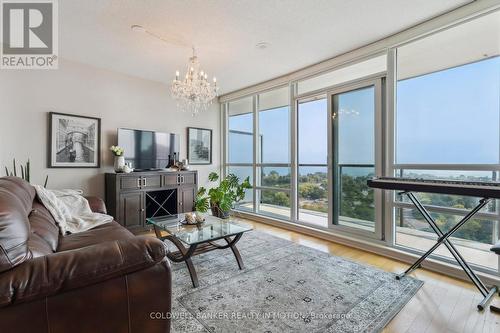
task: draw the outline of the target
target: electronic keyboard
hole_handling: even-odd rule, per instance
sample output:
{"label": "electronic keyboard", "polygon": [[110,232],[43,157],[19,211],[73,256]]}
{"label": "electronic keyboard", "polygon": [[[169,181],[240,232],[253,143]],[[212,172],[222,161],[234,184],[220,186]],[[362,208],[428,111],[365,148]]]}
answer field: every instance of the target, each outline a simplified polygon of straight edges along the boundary
{"label": "electronic keyboard", "polygon": [[488,198],[500,199],[500,182],[447,180],[439,179],[400,178],[396,177],[376,177],[367,181],[367,185],[372,188],[376,188],[388,190],[393,190],[405,192],[417,192],[434,193],[458,195],[470,196]]}
{"label": "electronic keyboard", "polygon": [[[367,185],[372,188],[399,191],[406,195],[437,235],[436,243],[404,272],[395,277],[399,280],[419,268],[422,264],[440,245],[444,244],[449,251],[466,274],[482,294],[483,298],[477,305],[478,310],[483,310],[499,290],[496,286],[488,288],[480,279],[465,260],[450,240],[450,237],[493,199],[500,199],[500,182],[468,181],[433,179],[399,178],[391,177],[376,177],[367,181]],[[432,216],[422,204],[413,192],[422,192],[480,197],[482,198],[474,208],[450,229],[444,232]]]}

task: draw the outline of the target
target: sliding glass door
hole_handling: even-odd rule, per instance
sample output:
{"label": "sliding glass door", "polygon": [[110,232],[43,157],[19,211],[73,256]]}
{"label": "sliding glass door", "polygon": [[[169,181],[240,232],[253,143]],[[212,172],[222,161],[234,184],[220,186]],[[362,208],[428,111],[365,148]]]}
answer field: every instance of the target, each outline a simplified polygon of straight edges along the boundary
{"label": "sliding glass door", "polygon": [[331,159],[331,180],[330,184],[333,196],[333,202],[331,209],[333,226],[349,232],[363,233],[374,236],[381,236],[380,220],[376,213],[376,205],[381,204],[381,198],[377,198],[375,191],[367,186],[367,180],[380,173],[381,169],[376,160],[381,136],[379,122],[381,118],[382,80],[377,78],[376,80],[364,81],[333,90],[329,95],[331,112],[331,137],[330,141]]}
{"label": "sliding glass door", "polygon": [[315,97],[299,100],[297,104],[297,143],[298,151],[297,158],[298,162],[297,175],[297,180],[298,212],[297,217],[300,222],[318,227],[328,228],[329,224],[328,213],[329,206],[328,199],[328,166],[327,162],[328,148],[328,109],[327,96],[324,94]]}

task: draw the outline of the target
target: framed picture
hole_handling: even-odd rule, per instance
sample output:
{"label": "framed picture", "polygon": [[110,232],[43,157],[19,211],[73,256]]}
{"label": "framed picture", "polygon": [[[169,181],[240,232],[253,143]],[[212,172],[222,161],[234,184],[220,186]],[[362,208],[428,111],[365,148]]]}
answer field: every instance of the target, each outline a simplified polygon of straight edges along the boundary
{"label": "framed picture", "polygon": [[100,118],[82,116],[50,112],[49,115],[49,145],[48,168],[100,168]]}
{"label": "framed picture", "polygon": [[212,130],[200,128],[188,127],[187,130],[188,131],[187,136],[188,147],[187,152],[188,163],[192,165],[203,165],[212,164]]}

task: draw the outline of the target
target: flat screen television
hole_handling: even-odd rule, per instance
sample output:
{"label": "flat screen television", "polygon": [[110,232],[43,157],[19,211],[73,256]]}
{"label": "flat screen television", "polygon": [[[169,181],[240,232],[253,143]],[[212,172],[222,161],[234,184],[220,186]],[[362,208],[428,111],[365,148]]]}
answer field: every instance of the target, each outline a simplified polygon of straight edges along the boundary
{"label": "flat screen television", "polygon": [[158,132],[153,131],[118,128],[118,145],[124,149],[125,162],[130,162],[136,171],[140,171],[161,169],[167,167],[169,155],[173,156],[174,152],[178,157],[180,142],[178,134]]}

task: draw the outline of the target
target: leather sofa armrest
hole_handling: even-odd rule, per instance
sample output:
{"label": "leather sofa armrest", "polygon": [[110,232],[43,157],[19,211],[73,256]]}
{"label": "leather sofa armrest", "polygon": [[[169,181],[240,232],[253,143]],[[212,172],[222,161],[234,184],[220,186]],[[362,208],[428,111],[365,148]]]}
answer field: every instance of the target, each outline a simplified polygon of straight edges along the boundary
{"label": "leather sofa armrest", "polygon": [[101,198],[94,196],[89,196],[84,198],[88,199],[87,200],[92,211],[96,213],[107,214],[107,211],[106,206],[104,202]]}
{"label": "leather sofa armrest", "polygon": [[140,236],[132,239],[106,242],[78,249],[60,252],[32,259],[10,270],[0,274],[0,307],[29,301],[53,295],[61,292],[86,286],[148,268],[162,261],[166,254],[166,248],[164,243],[157,239],[149,236]]}

